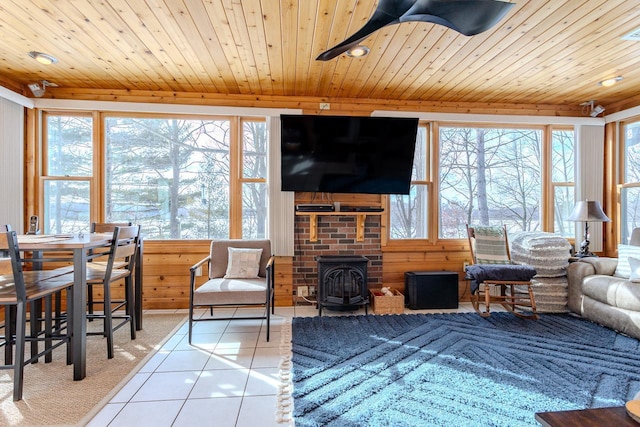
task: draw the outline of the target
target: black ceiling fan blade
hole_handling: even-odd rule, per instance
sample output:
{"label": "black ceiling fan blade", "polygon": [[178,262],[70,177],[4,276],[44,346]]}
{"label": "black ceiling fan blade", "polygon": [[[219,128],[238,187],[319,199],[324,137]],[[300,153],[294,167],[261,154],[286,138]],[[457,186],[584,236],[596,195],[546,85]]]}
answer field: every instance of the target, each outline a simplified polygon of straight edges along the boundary
{"label": "black ceiling fan blade", "polygon": [[320,54],[316,59],[324,61],[331,60],[355,46],[374,32],[388,25],[411,21],[429,22],[445,26],[466,35],[474,35],[487,30],[496,24],[515,4],[499,0],[380,0],[373,15],[362,28],[344,41]]}
{"label": "black ceiling fan blade", "polygon": [[414,4],[415,0],[380,0],[372,16],[363,27],[347,39],[335,46],[320,54],[316,59],[326,61],[334,58],[345,52],[358,44],[367,37],[374,32],[385,26],[400,23],[399,18]]}
{"label": "black ceiling fan blade", "polygon": [[400,22],[418,21],[434,23],[445,26],[467,36],[476,35],[489,29],[498,23],[515,4],[498,0],[416,0],[410,9],[399,18]]}

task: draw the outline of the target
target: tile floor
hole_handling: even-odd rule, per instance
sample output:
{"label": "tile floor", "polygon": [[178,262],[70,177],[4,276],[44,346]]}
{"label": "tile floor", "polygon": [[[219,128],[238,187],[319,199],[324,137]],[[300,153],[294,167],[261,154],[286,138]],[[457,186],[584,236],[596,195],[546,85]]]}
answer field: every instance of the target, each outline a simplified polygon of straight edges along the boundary
{"label": "tile floor", "polygon": [[[147,426],[208,426],[263,427],[288,425],[276,422],[282,324],[292,318],[317,315],[317,310],[311,306],[276,307],[276,315],[272,316],[271,337],[268,343],[265,338],[265,326],[262,320],[243,320],[200,322],[195,324],[192,346],[187,343],[187,324],[182,326],[89,423],[88,427]],[[463,312],[474,311],[469,303],[461,303],[458,310],[406,310],[406,313]],[[364,314],[364,309],[357,312],[340,312],[323,310],[323,315],[341,315]],[[249,309],[239,309],[238,316],[247,315]],[[235,315],[235,308],[225,313]]]}

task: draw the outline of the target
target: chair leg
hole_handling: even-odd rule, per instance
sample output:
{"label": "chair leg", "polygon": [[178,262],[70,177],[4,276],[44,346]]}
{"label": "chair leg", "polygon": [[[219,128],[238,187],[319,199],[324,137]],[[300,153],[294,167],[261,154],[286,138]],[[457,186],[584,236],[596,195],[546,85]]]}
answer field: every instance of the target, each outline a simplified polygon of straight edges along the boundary
{"label": "chair leg", "polygon": [[72,337],[73,325],[74,320],[72,316],[73,310],[72,293],[72,289],[68,288],[65,293],[66,295],[66,308],[67,310],[66,327],[67,342],[66,349],[66,355],[67,357],[66,364],[70,366],[73,362],[72,347],[73,347],[72,343],[73,335]]}
{"label": "chair leg", "polygon": [[485,305],[486,313],[490,313],[491,290],[491,289],[489,286],[485,285],[484,293],[485,295]]}
{"label": "chair leg", "polygon": [[136,340],[136,316],[134,302],[134,289],[131,275],[125,279],[126,305],[126,312],[129,317],[130,329],[130,335],[132,340]]}
{"label": "chair leg", "polygon": [[530,283],[528,286],[528,291],[531,304],[531,308],[533,316],[533,318],[538,319],[537,311],[536,306],[533,290],[532,286]]}
{"label": "chair leg", "polygon": [[[37,338],[42,330],[41,326],[42,304],[42,300],[36,300],[29,303],[30,307],[30,335]],[[38,353],[38,340],[31,340],[31,358],[35,357]],[[35,359],[32,363],[38,363],[39,359]]]}
{"label": "chair leg", "polygon": [[193,318],[193,307],[192,303],[190,303],[189,308],[188,331],[188,342],[191,346],[192,338],[192,330],[193,324],[192,326]]}
{"label": "chair leg", "polygon": [[[87,313],[91,315],[94,313],[94,307],[93,290],[93,286],[88,284],[87,289]],[[93,318],[90,317],[88,320],[93,322]]]}
{"label": "chair leg", "polygon": [[15,306],[11,305],[12,306],[5,306],[5,365],[12,365],[13,361],[13,349],[14,343],[15,327],[16,313]]}
{"label": "chair leg", "polygon": [[[52,312],[52,296],[48,294],[45,298],[45,303],[44,307],[45,313],[45,349],[47,350],[51,349],[52,345],[52,333],[53,335],[52,327],[53,323]],[[53,355],[51,351],[45,354],[45,363],[48,363],[52,362]]]}
{"label": "chair leg", "polygon": [[16,339],[14,369],[14,387],[13,400],[18,401],[22,399],[23,389],[24,359],[26,331],[25,333],[26,325],[26,308],[24,303],[18,302],[16,309]]}
{"label": "chair leg", "polygon": [[111,299],[110,284],[105,284],[103,294],[104,292],[104,317],[103,334],[107,339],[107,343],[108,359],[113,358],[113,337],[112,322]]}
{"label": "chair leg", "polygon": [[62,326],[63,321],[62,320],[62,291],[60,291],[55,294],[55,325],[54,329],[56,330],[60,330]]}

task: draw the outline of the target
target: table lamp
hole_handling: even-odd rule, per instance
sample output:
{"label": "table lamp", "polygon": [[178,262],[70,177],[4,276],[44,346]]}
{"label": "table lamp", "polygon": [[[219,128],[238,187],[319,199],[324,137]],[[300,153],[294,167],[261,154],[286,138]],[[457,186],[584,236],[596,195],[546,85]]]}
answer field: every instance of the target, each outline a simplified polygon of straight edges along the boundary
{"label": "table lamp", "polygon": [[585,257],[590,257],[597,256],[589,251],[589,222],[609,222],[610,220],[603,211],[599,201],[591,201],[588,200],[584,201],[578,201],[575,206],[571,214],[566,220],[577,222],[581,221],[585,223],[585,228],[584,241],[581,243],[580,250],[574,255],[580,258]]}

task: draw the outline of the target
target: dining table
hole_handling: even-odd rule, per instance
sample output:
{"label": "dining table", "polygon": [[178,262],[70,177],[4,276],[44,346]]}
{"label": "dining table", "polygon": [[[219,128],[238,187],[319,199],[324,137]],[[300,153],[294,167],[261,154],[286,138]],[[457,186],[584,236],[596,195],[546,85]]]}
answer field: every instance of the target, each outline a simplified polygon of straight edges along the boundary
{"label": "dining table", "polygon": [[33,269],[41,269],[45,262],[72,262],[73,267],[72,310],[71,317],[72,338],[71,340],[72,350],[73,380],[83,380],[86,376],[86,333],[87,263],[94,257],[99,256],[93,254],[97,249],[108,247],[111,243],[112,233],[75,233],[62,235],[18,235],[18,242],[20,251],[32,253],[29,261],[33,262]]}

